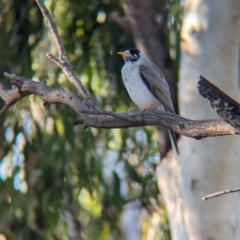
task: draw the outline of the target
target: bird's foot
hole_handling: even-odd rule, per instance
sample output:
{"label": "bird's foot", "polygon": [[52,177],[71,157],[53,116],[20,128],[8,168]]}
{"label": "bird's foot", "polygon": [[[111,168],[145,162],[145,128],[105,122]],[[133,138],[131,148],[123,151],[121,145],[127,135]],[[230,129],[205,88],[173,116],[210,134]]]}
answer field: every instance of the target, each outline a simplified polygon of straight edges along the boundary
{"label": "bird's foot", "polygon": [[144,108],[140,108],[140,113],[142,113],[147,110],[154,109],[158,108],[157,107],[157,105],[156,104],[153,104],[149,105],[149,106]]}

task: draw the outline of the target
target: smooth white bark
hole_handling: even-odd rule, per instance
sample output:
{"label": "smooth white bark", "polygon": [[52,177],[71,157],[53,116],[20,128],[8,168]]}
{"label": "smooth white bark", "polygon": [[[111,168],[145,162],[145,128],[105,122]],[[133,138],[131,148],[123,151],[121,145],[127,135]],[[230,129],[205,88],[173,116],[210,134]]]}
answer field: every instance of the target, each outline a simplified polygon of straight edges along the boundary
{"label": "smooth white bark", "polygon": [[[210,200],[206,202],[201,200],[202,195],[225,189],[240,187],[240,136],[235,136],[207,138],[199,141],[182,136],[180,143],[180,168],[173,169],[170,163],[162,164],[159,168],[159,183],[165,198],[170,217],[173,239],[181,240],[226,239],[240,239],[240,194],[233,194]],[[199,94],[197,90],[197,78],[199,73],[210,80],[221,89],[238,101],[240,100],[239,81],[239,62],[240,4],[239,0],[204,0],[188,0],[186,4],[186,13],[182,30],[182,49],[179,90],[180,116],[193,119],[218,118],[215,112]],[[170,174],[162,173],[167,169]],[[176,190],[180,184],[180,191]],[[172,181],[173,178],[180,181]]]}

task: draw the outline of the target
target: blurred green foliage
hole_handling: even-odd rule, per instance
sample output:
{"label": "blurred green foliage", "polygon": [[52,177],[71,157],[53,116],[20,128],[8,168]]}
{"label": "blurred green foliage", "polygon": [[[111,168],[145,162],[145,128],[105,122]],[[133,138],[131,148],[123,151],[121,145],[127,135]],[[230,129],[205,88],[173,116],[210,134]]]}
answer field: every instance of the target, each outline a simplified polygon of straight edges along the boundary
{"label": "blurred green foliage", "polygon": [[[4,234],[8,239],[70,239],[69,223],[75,224],[76,228],[80,232],[79,239],[116,239],[121,239],[120,228],[120,216],[125,204],[137,200],[147,209],[150,215],[155,211],[151,202],[154,198],[161,210],[160,226],[161,239],[170,239],[170,234],[163,203],[157,200],[159,194],[154,173],[155,167],[160,158],[153,127],[146,128],[103,130],[89,128],[85,130],[80,126],[73,126],[72,122],[80,117],[71,109],[62,105],[52,105],[44,107],[41,99],[36,96],[31,96],[19,102],[0,118],[0,155],[2,159],[0,163],[0,210],[1,214],[0,225],[0,233]],[[123,61],[115,53],[120,49],[134,46],[130,33],[124,31],[116,23],[111,20],[111,13],[115,11],[123,13],[122,0],[85,0],[81,1],[73,0],[48,0],[44,2],[52,13],[53,18],[58,27],[66,48],[67,54],[77,76],[90,89],[103,109],[122,112],[127,110],[133,105],[127,95],[120,77],[120,70]],[[0,64],[1,82],[9,87],[9,83],[3,77],[3,71],[13,72],[37,81],[45,81],[49,86],[62,87],[75,91],[60,70],[46,58],[46,52],[57,53],[52,37],[48,29],[44,26],[42,16],[33,0],[0,0],[0,37],[1,60]],[[147,231],[148,227],[142,231]]]}

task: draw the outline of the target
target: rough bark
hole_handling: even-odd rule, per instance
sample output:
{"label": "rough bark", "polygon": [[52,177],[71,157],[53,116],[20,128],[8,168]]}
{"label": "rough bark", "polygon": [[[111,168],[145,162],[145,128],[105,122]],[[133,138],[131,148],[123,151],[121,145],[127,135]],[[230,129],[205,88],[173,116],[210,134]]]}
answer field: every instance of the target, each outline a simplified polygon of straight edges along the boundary
{"label": "rough bark", "polygon": [[236,134],[239,135],[240,131],[222,120],[191,120],[183,118],[180,116],[173,113],[151,109],[143,111],[140,110],[130,111],[126,113],[115,113],[99,109],[97,105],[89,105],[88,101],[72,92],[67,90],[48,87],[45,83],[32,81],[28,79],[11,74],[5,73],[5,74],[11,81],[14,87],[12,89],[8,89],[0,83],[0,97],[5,101],[6,105],[0,111],[0,116],[10,108],[14,104],[18,101],[27,96],[33,94],[39,95],[44,100],[44,105],[61,103],[67,105],[79,114],[83,118],[77,121],[73,124],[83,124],[87,127],[104,128],[122,128],[142,126],[160,126],[171,129],[177,133],[193,138],[200,139],[207,137],[230,135]]}
{"label": "rough bark", "polygon": [[[224,239],[240,239],[239,217],[240,213],[239,194],[234,194],[213,199],[206,202],[200,198],[207,194],[221,190],[235,188],[240,186],[240,179],[238,171],[240,164],[239,159],[240,151],[239,147],[240,143],[239,136],[205,139],[199,142],[182,136],[180,143],[181,158],[179,163],[173,160],[176,165],[180,164],[179,169],[174,169],[171,162],[162,164],[158,169],[162,171],[169,171],[158,180],[164,194],[170,218],[173,239],[181,240]],[[190,0],[185,3],[187,7],[182,32],[182,50],[179,92],[180,114],[185,117],[198,119],[206,117],[215,118],[216,114],[206,103],[204,99],[199,96],[195,87],[197,83],[194,79],[200,74],[204,75],[233,98],[239,101],[238,76],[239,52],[240,8],[239,1],[235,0],[227,1],[223,0],[217,1],[213,0],[207,1],[202,0],[196,1]],[[170,186],[165,183],[175,182],[175,186]],[[174,182],[173,179],[180,179]]]}
{"label": "rough bark", "polygon": [[235,100],[231,98],[219,89],[204,78],[200,75],[200,80],[198,83],[198,87],[200,94],[210,102],[211,107],[215,110],[218,115],[232,126],[235,128],[240,129],[240,106]]}

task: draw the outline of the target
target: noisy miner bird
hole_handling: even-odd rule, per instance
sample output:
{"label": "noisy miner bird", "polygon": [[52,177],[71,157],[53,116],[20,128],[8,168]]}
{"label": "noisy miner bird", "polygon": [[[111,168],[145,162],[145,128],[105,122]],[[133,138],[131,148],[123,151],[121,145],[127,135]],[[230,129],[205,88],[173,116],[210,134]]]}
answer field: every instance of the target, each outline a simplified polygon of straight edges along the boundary
{"label": "noisy miner bird", "polygon": [[[171,112],[174,112],[174,109],[170,94],[169,86],[163,74],[160,69],[143,54],[139,49],[132,48],[123,52],[118,52],[118,54],[122,56],[125,62],[123,66],[121,71],[124,84],[131,98],[135,104],[144,109],[151,108],[155,108],[159,110],[163,110]],[[177,154],[179,155],[179,152],[176,139],[176,135],[173,131],[168,129],[168,131],[171,143]]]}

